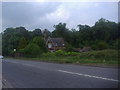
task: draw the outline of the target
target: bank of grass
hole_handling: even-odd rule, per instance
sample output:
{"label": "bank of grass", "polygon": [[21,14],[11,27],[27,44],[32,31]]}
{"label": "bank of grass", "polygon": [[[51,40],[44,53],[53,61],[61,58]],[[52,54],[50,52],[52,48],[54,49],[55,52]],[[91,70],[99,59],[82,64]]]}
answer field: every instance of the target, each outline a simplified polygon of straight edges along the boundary
{"label": "bank of grass", "polygon": [[119,57],[118,52],[117,50],[112,50],[108,49],[106,50],[92,51],[79,53],[75,52],[67,52],[60,50],[53,53],[47,52],[49,53],[45,53],[40,56],[36,58],[24,58],[22,57],[21,59],[33,60],[42,61],[50,62],[61,63],[66,63],[81,64],[88,64],[93,65],[91,64],[96,65],[98,64],[101,65],[99,64],[104,65],[115,65],[113,66],[120,64],[119,60],[118,62],[118,55]]}

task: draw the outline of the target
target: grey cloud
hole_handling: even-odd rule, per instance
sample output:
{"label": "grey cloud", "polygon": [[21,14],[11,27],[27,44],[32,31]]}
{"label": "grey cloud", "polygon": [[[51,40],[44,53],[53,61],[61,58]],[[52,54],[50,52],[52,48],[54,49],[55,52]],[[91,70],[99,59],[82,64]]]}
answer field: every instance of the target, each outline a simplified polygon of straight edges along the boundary
{"label": "grey cloud", "polygon": [[79,24],[83,24],[94,25],[94,24],[97,20],[101,18],[105,18],[116,22],[118,18],[117,17],[117,2],[106,2],[108,3],[102,2],[88,2],[90,3],[83,2],[85,3],[79,2],[68,2],[64,3],[60,2],[46,2],[42,3],[34,2],[3,2],[2,10],[3,28],[12,27],[23,26],[28,29],[31,30],[37,28],[53,30],[53,25],[60,23],[58,22],[63,22],[67,23],[67,27],[71,29],[72,28],[77,28],[75,27]]}
{"label": "grey cloud", "polygon": [[[2,6],[3,22],[3,28],[7,27],[18,26],[16,25],[22,26],[20,25],[27,26],[25,25],[31,26],[28,24],[34,24],[39,19],[46,15],[48,13],[55,11],[56,9],[60,4],[61,3],[52,3],[54,2],[48,3],[41,3],[35,2],[37,3],[33,2],[35,3],[29,2],[31,3],[25,2],[3,2]],[[41,21],[40,23],[42,23]]]}

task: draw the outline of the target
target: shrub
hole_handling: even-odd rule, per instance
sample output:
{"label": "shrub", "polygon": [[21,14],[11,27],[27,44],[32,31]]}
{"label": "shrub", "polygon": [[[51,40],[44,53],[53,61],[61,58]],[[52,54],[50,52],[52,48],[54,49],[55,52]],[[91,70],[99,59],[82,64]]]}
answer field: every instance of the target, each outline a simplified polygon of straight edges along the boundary
{"label": "shrub", "polygon": [[91,46],[93,47],[92,48],[93,50],[97,50],[97,45],[95,44]]}
{"label": "shrub", "polygon": [[46,53],[44,53],[40,56],[47,57],[54,57],[55,56],[54,53],[48,52]]}
{"label": "shrub", "polygon": [[53,56],[51,57],[56,56],[76,56],[80,54],[81,53],[73,52],[66,52],[62,50],[58,50],[58,51],[52,53],[50,52],[42,54],[42,56],[51,56],[49,57]]}
{"label": "shrub", "polygon": [[106,42],[100,41],[100,43],[99,41],[97,45],[99,50],[107,49],[108,48],[108,44]]}
{"label": "shrub", "polygon": [[120,43],[119,45],[120,41],[120,38],[116,40],[114,44],[114,48],[120,50]]}
{"label": "shrub", "polygon": [[18,48],[18,50],[21,49],[25,48],[27,45],[27,41],[25,37],[21,37],[19,41]]}
{"label": "shrub", "polygon": [[92,45],[92,49],[96,50],[100,50],[107,49],[108,48],[108,44],[106,42],[102,41],[96,41],[98,42]]}
{"label": "shrub", "polygon": [[65,56],[76,56],[80,54],[76,52],[75,52],[67,52],[66,51]]}
{"label": "shrub", "polygon": [[74,51],[72,45],[68,44],[65,49],[65,51],[70,52],[70,51]]}
{"label": "shrub", "polygon": [[89,58],[88,57],[94,58],[98,58],[99,59],[101,58],[104,59],[102,58],[107,59],[113,59],[117,60],[118,56],[118,54],[117,50],[113,50],[107,49],[106,50],[96,51],[85,52],[80,54],[80,58],[81,57]]}
{"label": "shrub", "polygon": [[59,50],[54,53],[56,56],[61,56],[65,55],[65,51],[61,50]]}
{"label": "shrub", "polygon": [[47,52],[47,47],[46,49],[45,40],[44,42],[43,38],[37,36],[33,38],[32,43],[37,44],[43,52]]}
{"label": "shrub", "polygon": [[37,57],[38,56],[43,52],[37,44],[31,43],[29,44],[25,47],[25,48],[20,51],[26,55],[24,56],[31,57]]}

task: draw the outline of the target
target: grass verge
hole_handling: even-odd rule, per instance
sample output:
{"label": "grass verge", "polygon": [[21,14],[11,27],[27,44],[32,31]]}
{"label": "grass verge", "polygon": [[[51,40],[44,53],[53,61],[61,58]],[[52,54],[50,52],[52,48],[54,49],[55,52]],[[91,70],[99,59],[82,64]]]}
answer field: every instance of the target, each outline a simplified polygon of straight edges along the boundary
{"label": "grass verge", "polygon": [[22,59],[26,60],[41,61],[47,62],[62,63],[77,64],[91,65],[98,66],[113,66],[118,67],[119,64],[120,66],[120,61],[118,61],[118,51],[116,50],[112,50],[108,49],[110,50],[106,50],[92,51],[80,53],[72,52],[68,52],[60,51],[62,50],[52,53],[45,53],[38,57],[33,58],[19,57],[15,58],[18,59]]}

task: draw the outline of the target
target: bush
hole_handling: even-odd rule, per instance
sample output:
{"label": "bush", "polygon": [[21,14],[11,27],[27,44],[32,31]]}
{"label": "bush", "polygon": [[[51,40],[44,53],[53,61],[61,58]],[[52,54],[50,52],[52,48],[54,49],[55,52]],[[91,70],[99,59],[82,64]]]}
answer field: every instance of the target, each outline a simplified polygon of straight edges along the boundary
{"label": "bush", "polygon": [[107,49],[108,48],[108,44],[105,42],[102,41],[98,42],[97,46],[98,44],[98,49],[100,50]]}
{"label": "bush", "polygon": [[72,45],[68,44],[65,49],[65,51],[69,52],[74,51]]}
{"label": "bush", "polygon": [[54,53],[56,56],[64,56],[65,55],[65,51],[61,50],[59,50]]}
{"label": "bush", "polygon": [[102,41],[98,41],[98,42],[93,45],[92,44],[92,49],[96,50],[100,50],[107,49],[108,48],[108,44],[106,42]]}
{"label": "bush", "polygon": [[44,53],[40,56],[47,57],[54,57],[55,56],[54,53],[48,52],[46,53]]}
{"label": "bush", "polygon": [[28,44],[25,48],[20,51],[26,55],[24,56],[31,57],[36,57],[40,55],[41,53],[42,55],[42,51],[43,52],[37,44],[32,43]]}
{"label": "bush", "polygon": [[80,57],[84,57],[88,58],[86,57],[96,58],[100,59],[100,58],[104,59],[102,58],[107,59],[113,59],[117,60],[118,56],[118,54],[117,50],[113,50],[107,49],[109,50],[105,49],[107,50],[95,51],[85,52],[80,54]]}
{"label": "bush", "polygon": [[97,45],[95,44],[91,46],[93,47],[92,48],[93,50],[97,50]]}
{"label": "bush", "polygon": [[81,53],[73,52],[66,52],[62,50],[58,50],[58,51],[52,53],[50,52],[42,54],[42,56],[51,56],[49,57],[53,56],[51,57],[56,56],[76,56],[80,54]]}
{"label": "bush", "polygon": [[65,56],[76,56],[80,54],[76,52],[75,52],[67,52],[66,51]]}
{"label": "bush", "polygon": [[43,52],[47,52],[47,48],[46,47],[45,42],[42,37],[37,37],[39,36],[35,37],[34,37],[32,41],[32,43],[37,44]]}
{"label": "bush", "polygon": [[120,50],[120,38],[116,40],[114,44],[114,48]]}

